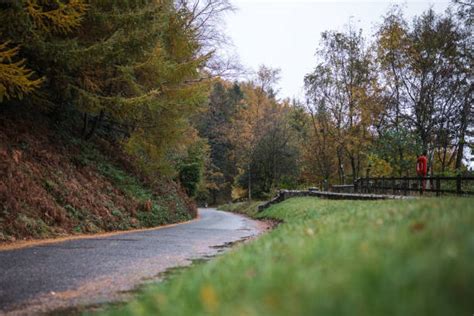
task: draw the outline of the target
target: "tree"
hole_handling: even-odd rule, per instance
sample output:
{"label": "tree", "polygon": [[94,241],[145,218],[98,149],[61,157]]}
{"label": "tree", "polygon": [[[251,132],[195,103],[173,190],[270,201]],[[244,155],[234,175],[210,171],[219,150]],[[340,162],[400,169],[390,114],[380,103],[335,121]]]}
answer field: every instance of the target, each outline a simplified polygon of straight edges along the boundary
{"label": "tree", "polygon": [[[227,77],[238,76],[241,71],[241,67],[238,62],[238,58],[234,55],[229,56],[225,53],[231,45],[223,27],[225,23],[222,18],[223,13],[234,11],[235,9],[230,0],[176,0],[175,4],[178,12],[183,12],[186,20],[185,29],[192,35],[195,42],[199,43],[199,53],[203,55],[210,55],[209,59],[204,67],[203,78],[220,77]],[[218,50],[220,50],[219,54],[214,53]]]}
{"label": "tree", "polygon": [[[474,135],[473,129],[474,125],[474,115],[472,107],[472,94],[473,88],[471,80],[471,67],[473,59],[472,42],[472,27],[474,8],[474,4],[458,0],[454,0],[454,4],[458,7],[456,12],[458,17],[457,24],[457,29],[461,34],[461,39],[459,42],[459,56],[457,62],[458,70],[461,75],[461,82],[460,95],[461,105],[459,115],[459,124],[457,129],[458,133],[458,143],[456,157],[455,168],[457,172],[461,172],[466,144],[472,146],[472,138]],[[470,135],[471,142],[468,141]]]}
{"label": "tree", "polygon": [[201,136],[207,139],[210,147],[210,160],[208,165],[207,182],[207,186],[211,194],[212,200],[212,204],[226,202],[231,200],[232,187],[234,183],[234,179],[237,174],[236,163],[233,154],[233,145],[228,136],[228,132],[231,128],[232,120],[237,111],[243,96],[240,86],[236,83],[232,84],[222,81],[217,81],[213,86],[209,99],[209,105],[206,111],[197,117],[196,124]]}
{"label": "tree", "polygon": [[[382,24],[377,32],[376,49],[377,55],[377,62],[379,66],[379,78],[383,85],[386,96],[386,121],[380,132],[380,145],[387,149],[377,153],[382,157],[392,162],[394,169],[398,171],[398,176],[402,176],[406,168],[411,168],[410,162],[407,158],[407,151],[411,151],[413,142],[407,140],[411,137],[406,118],[409,112],[406,95],[403,92],[402,69],[408,61],[405,52],[410,50],[408,36],[407,25],[403,17],[403,13],[398,7],[394,7],[386,16]],[[390,155],[386,152],[390,149]]]}
{"label": "tree", "polygon": [[[39,86],[39,78],[44,78],[38,93],[24,100],[46,109],[66,122],[77,122],[80,115],[83,138],[90,139],[96,135],[121,141],[126,150],[137,158],[137,163],[148,173],[176,173],[176,163],[170,159],[175,151],[185,152],[180,145],[187,143],[182,139],[193,130],[189,121],[205,104],[209,88],[208,78],[213,75],[208,66],[216,51],[205,48],[212,36],[218,33],[211,21],[217,21],[219,13],[232,8],[223,1],[208,1],[205,8],[196,10],[203,2],[197,1],[193,4],[186,2],[176,3],[172,0],[120,1],[93,1],[86,5],[84,1],[76,0],[62,1],[58,0],[42,1],[25,0],[18,3],[1,5],[2,23],[0,31],[3,38],[11,39],[12,48],[21,43],[21,49],[18,53],[18,61],[9,64],[10,68],[16,66],[22,77],[23,91],[2,82],[1,94],[23,93]],[[26,60],[28,68],[23,68],[22,58]]]}
{"label": "tree", "polygon": [[80,0],[62,1],[58,0],[50,1],[25,0],[3,4],[0,8],[0,18],[2,22],[0,29],[1,38],[5,41],[0,41],[0,103],[4,98],[9,99],[20,99],[39,88],[43,82],[43,78],[40,77],[33,71],[26,66],[28,60],[18,56],[24,51],[20,51],[20,46],[28,46],[28,44],[33,38],[41,40],[49,37],[55,34],[65,34],[70,33],[80,26],[88,6],[84,1]]}
{"label": "tree", "polygon": [[[394,172],[390,175],[399,177],[404,176],[415,175],[415,170],[413,167],[416,163],[416,159],[422,150],[422,146],[416,134],[402,126],[395,128],[396,127],[386,128],[379,134],[370,150],[372,157],[385,161],[390,164],[390,169]],[[384,174],[387,176],[390,174]]]}
{"label": "tree", "polygon": [[310,112],[314,113],[318,112],[318,107],[323,107],[325,112],[329,114],[334,125],[334,129],[326,129],[327,132],[334,132],[333,138],[336,142],[336,155],[340,181],[344,184],[345,178],[344,161],[348,159],[353,179],[358,179],[366,147],[370,138],[369,129],[372,117],[369,112],[375,109],[374,105],[375,95],[377,89],[375,81],[372,77],[370,56],[364,45],[364,39],[361,32],[355,32],[350,24],[346,33],[336,32],[323,32],[321,46],[317,53],[320,61],[314,71],[305,77],[306,93],[311,107]]}
{"label": "tree", "polygon": [[198,188],[204,181],[204,174],[206,165],[206,161],[209,155],[209,148],[206,143],[205,139],[199,138],[197,134],[188,135],[194,140],[187,148],[186,152],[180,157],[175,157],[178,161],[178,175],[179,181],[184,188],[189,197],[195,197],[198,192]]}
{"label": "tree", "polygon": [[269,123],[264,117],[266,112],[277,102],[274,95],[275,85],[278,81],[279,69],[272,69],[262,65],[253,80],[241,85],[244,96],[242,103],[234,118],[233,124],[229,132],[229,137],[235,149],[236,155],[239,158],[238,163],[241,174],[248,173],[245,177],[246,181],[246,187],[248,195],[248,199],[252,200],[252,181],[255,177],[252,163],[257,146],[261,138],[265,133],[266,127]]}
{"label": "tree", "polygon": [[[450,11],[443,16],[435,14],[433,10],[429,10],[415,19],[410,29],[398,10],[392,10],[386,17],[378,33],[378,61],[380,66],[382,79],[388,92],[389,108],[392,112],[388,114],[389,121],[388,128],[394,128],[398,133],[403,129],[413,130],[420,140],[424,150],[429,150],[431,154],[430,164],[434,164],[433,159],[438,161],[442,172],[453,163],[457,156],[463,156],[459,149],[464,141],[467,119],[468,98],[470,86],[468,82],[469,71],[466,67],[469,63],[464,48],[468,35],[454,20]],[[404,161],[402,148],[399,148],[399,161]]]}
{"label": "tree", "polygon": [[41,86],[43,80],[40,78],[34,78],[35,73],[25,66],[26,60],[22,60],[14,61],[19,51],[19,47],[12,48],[8,48],[9,42],[0,43],[0,102],[2,102],[4,98],[8,99],[15,98],[22,99],[24,95],[30,93]]}
{"label": "tree", "polygon": [[339,147],[335,138],[336,133],[334,123],[329,112],[325,105],[324,100],[321,100],[321,103],[313,105],[308,101],[306,108],[309,113],[310,131],[307,136],[303,138],[304,160],[307,170],[306,174],[311,182],[320,182],[329,183],[340,170],[340,164],[337,158],[339,157],[337,151]]}
{"label": "tree", "polygon": [[295,185],[299,176],[299,168],[298,164],[299,152],[297,145],[295,131],[292,127],[290,121],[293,108],[285,101],[280,103],[274,102],[267,108],[262,108],[262,118],[259,127],[259,136],[257,140],[251,157],[250,166],[252,173],[244,173],[240,179],[241,185],[245,186],[248,182],[248,177],[252,176],[252,195],[258,197],[262,197],[278,188],[287,187],[291,187]]}

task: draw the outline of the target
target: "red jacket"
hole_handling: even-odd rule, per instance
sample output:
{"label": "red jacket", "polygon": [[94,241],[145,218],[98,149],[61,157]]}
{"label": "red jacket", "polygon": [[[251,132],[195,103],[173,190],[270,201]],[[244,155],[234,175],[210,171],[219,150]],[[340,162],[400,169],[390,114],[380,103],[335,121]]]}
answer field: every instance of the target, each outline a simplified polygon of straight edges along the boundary
{"label": "red jacket", "polygon": [[427,174],[427,157],[423,155],[419,157],[418,156],[416,167],[417,174],[421,176],[426,176]]}

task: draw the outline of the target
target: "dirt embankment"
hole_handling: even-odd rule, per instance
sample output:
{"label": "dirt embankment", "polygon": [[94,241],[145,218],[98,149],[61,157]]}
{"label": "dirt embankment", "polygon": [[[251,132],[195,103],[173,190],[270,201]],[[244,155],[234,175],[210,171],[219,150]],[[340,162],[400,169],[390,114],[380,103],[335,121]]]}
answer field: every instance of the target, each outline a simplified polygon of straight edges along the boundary
{"label": "dirt embankment", "polygon": [[25,239],[47,238],[75,234],[94,233],[152,227],[191,219],[196,216],[196,208],[193,202],[189,200],[177,184],[169,180],[153,181],[154,185],[144,177],[139,175],[128,157],[115,146],[103,141],[85,141],[78,137],[55,128],[50,128],[48,119],[40,115],[33,118],[15,118],[7,113],[0,112],[0,243],[10,242]]}

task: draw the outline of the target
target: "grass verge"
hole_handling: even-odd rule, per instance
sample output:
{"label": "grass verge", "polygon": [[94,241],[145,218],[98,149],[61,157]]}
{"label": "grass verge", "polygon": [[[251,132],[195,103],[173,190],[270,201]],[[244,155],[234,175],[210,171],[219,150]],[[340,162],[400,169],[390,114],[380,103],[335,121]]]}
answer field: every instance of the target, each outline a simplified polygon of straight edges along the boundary
{"label": "grass verge", "polygon": [[474,223],[474,199],[455,198],[396,201],[333,201],[310,198],[295,198],[274,206],[255,216],[263,218],[272,218],[284,221],[277,229],[255,241],[240,247],[212,261],[188,270],[176,277],[152,287],[134,301],[122,308],[108,311],[109,315],[352,315],[471,315],[474,310]]}
{"label": "grass verge", "polygon": [[219,210],[236,213],[243,214],[252,217],[256,217],[258,214],[258,206],[264,202],[260,201],[250,201],[252,202],[244,201],[246,202],[231,203],[225,204],[218,207]]}

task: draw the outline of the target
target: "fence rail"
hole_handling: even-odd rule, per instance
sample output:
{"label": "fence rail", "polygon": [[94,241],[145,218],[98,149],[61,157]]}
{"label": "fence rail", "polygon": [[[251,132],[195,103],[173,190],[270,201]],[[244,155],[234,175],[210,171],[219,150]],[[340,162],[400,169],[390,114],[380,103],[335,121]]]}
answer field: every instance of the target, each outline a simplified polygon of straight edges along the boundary
{"label": "fence rail", "polygon": [[458,176],[454,177],[440,176],[434,176],[432,177],[369,177],[357,179],[354,183],[354,193],[375,193],[399,195],[409,195],[414,192],[418,193],[422,195],[425,193],[433,193],[437,196],[444,194],[469,195],[474,195],[474,176]]}

